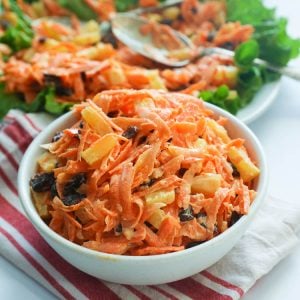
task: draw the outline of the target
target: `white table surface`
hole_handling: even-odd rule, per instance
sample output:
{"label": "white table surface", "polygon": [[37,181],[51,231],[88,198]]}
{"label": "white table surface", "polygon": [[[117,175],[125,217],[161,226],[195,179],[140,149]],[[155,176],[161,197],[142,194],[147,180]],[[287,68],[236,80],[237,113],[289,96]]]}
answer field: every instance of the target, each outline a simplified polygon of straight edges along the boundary
{"label": "white table surface", "polygon": [[[300,83],[289,79],[283,78],[280,93],[271,108],[261,117],[250,125],[251,128],[259,138],[266,152],[270,170],[270,184],[269,193],[273,196],[293,202],[300,202],[299,191],[299,175],[298,170],[300,163]],[[300,291],[300,286],[299,282],[300,274],[300,244],[290,255],[281,262],[267,275],[258,281],[255,285],[242,299],[249,300],[255,299],[266,300],[299,299]],[[39,299],[48,300],[56,298],[45,289],[0,256],[0,299],[10,300],[21,299],[35,300]],[[300,37],[300,0],[266,0],[266,3],[277,7],[278,14],[289,18],[289,32],[296,37]],[[300,58],[292,63],[300,66]]]}

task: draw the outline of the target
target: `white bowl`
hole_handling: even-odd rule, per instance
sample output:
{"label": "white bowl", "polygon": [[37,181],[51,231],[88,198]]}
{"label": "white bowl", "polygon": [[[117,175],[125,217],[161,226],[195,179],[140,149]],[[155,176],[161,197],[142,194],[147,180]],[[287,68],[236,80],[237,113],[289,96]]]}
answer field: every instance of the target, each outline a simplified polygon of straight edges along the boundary
{"label": "white bowl", "polygon": [[74,123],[76,117],[70,112],[54,121],[36,137],[26,152],[21,163],[18,176],[18,183],[19,193],[24,210],[34,226],[53,249],[71,264],[84,272],[101,279],[117,283],[141,285],[148,284],[160,284],[179,280],[200,272],[213,264],[223,257],[236,243],[251,223],[266,195],[267,189],[267,167],[263,151],[259,142],[252,132],[239,120],[227,112],[210,104],[205,105],[219,115],[229,119],[227,128],[231,137],[240,137],[246,139],[246,146],[252,158],[258,163],[261,173],[256,183],[257,196],[251,206],[249,214],[243,217],[230,228],[218,236],[200,245],[178,252],[166,254],[147,256],[126,256],[103,253],[88,249],[71,242],[57,234],[46,225],[39,216],[32,201],[30,192],[29,181],[36,171],[36,160],[43,151],[39,146],[50,141],[54,133],[65,128]]}

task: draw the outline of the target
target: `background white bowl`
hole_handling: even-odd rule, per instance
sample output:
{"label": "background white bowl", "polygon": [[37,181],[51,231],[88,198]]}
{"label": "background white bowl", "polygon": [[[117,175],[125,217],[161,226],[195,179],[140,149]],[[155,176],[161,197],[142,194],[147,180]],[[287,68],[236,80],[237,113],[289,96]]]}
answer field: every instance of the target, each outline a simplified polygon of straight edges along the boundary
{"label": "background white bowl", "polygon": [[43,151],[40,147],[41,144],[48,143],[56,132],[74,124],[76,117],[70,112],[59,118],[52,123],[37,136],[26,152],[21,163],[18,176],[18,185],[19,193],[24,210],[34,226],[51,247],[72,265],[91,275],[108,281],[125,284],[159,284],[179,280],[197,273],[212,265],[225,255],[232,248],[249,226],[259,207],[266,196],[267,188],[267,166],[261,145],[250,129],[235,117],[225,111],[209,104],[205,105],[219,115],[229,119],[227,128],[231,137],[240,137],[246,139],[246,146],[251,156],[259,165],[261,173],[256,183],[257,196],[250,208],[250,212],[222,234],[200,245],[181,251],[167,254],[137,257],[102,253],[82,247],[67,240],[50,229],[39,216],[31,199],[29,181],[36,171],[36,160]]}

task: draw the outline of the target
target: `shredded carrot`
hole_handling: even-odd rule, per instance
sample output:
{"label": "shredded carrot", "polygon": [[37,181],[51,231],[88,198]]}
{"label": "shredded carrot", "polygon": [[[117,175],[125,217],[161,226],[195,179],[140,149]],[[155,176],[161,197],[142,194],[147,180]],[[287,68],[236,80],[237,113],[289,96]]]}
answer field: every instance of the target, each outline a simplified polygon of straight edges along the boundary
{"label": "shredded carrot", "polygon": [[[226,122],[223,118],[215,120],[213,113],[205,108],[201,100],[185,94],[170,94],[166,92],[150,90],[116,90],[100,93],[93,99],[76,106],[73,111],[79,119],[73,126],[62,131],[60,138],[49,145],[49,156],[57,158],[57,163],[52,168],[55,189],[51,188],[51,193],[46,190],[47,206],[50,217],[49,226],[60,235],[87,248],[107,253],[133,255],[154,255],[183,250],[193,244],[207,241],[225,230],[235,222],[237,217],[248,213],[255,195],[252,180],[245,183],[233,164],[244,159],[253,163],[247,152],[242,139],[231,139],[226,132]],[[228,153],[233,146],[236,151],[241,150],[245,158],[231,161]],[[89,109],[99,112],[89,116],[85,113]],[[118,115],[110,117],[110,112],[116,110]],[[103,132],[99,128],[106,128]]]}

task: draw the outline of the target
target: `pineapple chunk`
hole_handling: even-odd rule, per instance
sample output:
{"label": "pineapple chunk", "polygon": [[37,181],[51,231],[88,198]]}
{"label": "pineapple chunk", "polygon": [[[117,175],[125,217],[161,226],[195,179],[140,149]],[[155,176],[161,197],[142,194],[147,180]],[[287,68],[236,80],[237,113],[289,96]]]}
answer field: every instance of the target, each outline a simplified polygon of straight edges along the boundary
{"label": "pineapple chunk", "polygon": [[199,148],[204,149],[207,147],[207,143],[205,139],[201,138],[199,138],[195,141],[194,146],[195,148]]}
{"label": "pineapple chunk", "polygon": [[81,153],[81,157],[90,165],[94,165],[93,164],[98,162],[101,160],[110,153],[110,151],[114,148],[117,143],[117,138],[111,135],[107,135],[102,138],[94,143],[88,148]]}
{"label": "pineapple chunk", "polygon": [[40,168],[42,172],[50,172],[55,168],[58,161],[55,155],[51,153],[47,152],[46,152],[42,154],[37,161]]}
{"label": "pineapple chunk", "polygon": [[139,108],[146,108],[153,109],[155,108],[155,104],[153,100],[153,99],[150,98],[150,97],[146,97],[139,100],[134,103],[135,109],[137,112]]}
{"label": "pineapple chunk", "polygon": [[220,174],[208,173],[204,174],[202,174],[198,176],[194,177],[192,182],[191,187],[192,194],[201,193],[202,193],[206,196],[212,196],[219,189],[221,185],[222,177]]}
{"label": "pineapple chunk", "polygon": [[49,197],[49,193],[47,192],[34,192],[32,189],[31,193],[32,192],[33,201],[36,209],[40,217],[45,220],[51,217],[48,210],[47,201]]}
{"label": "pineapple chunk", "polygon": [[93,60],[97,60],[101,61],[108,58],[112,56],[115,52],[114,48],[110,44],[98,43],[96,46],[85,48],[77,53],[78,56],[88,58]]}
{"label": "pineapple chunk", "polygon": [[96,131],[96,132],[102,136],[106,135],[104,134],[112,133],[113,131],[111,127],[107,121],[102,117],[100,113],[96,111],[97,110],[91,107],[87,107],[82,110],[81,114],[84,120],[88,123],[90,127]]}
{"label": "pineapple chunk", "polygon": [[125,239],[130,240],[133,238],[134,234],[134,229],[132,228],[123,228],[122,233],[123,231],[123,235],[127,238]]}
{"label": "pineapple chunk", "polygon": [[149,88],[152,89],[159,89],[166,90],[166,88],[165,84],[163,80],[160,76],[158,70],[152,70],[147,72],[147,76],[149,80]]}
{"label": "pineapple chunk", "polygon": [[145,199],[147,204],[162,203],[167,204],[165,205],[172,203],[175,199],[175,191],[173,190],[169,191],[160,191],[154,192],[150,194],[146,195]]}
{"label": "pineapple chunk", "polygon": [[221,138],[224,143],[228,143],[230,140],[230,139],[225,128],[216,122],[215,120],[211,119],[207,119],[207,126],[212,130],[213,130],[216,135]]}
{"label": "pineapple chunk", "polygon": [[81,26],[79,35],[75,36],[75,38],[73,40],[76,44],[84,46],[98,43],[101,39],[101,35],[100,28],[97,22],[93,20],[90,20],[83,25]]}
{"label": "pineapple chunk", "polygon": [[173,20],[177,19],[180,13],[180,11],[179,7],[174,6],[172,7],[166,8],[162,13],[164,18],[169,20]]}
{"label": "pineapple chunk", "polygon": [[112,66],[110,69],[104,72],[103,72],[110,84],[115,86],[119,86],[127,83],[127,80],[123,70],[119,64],[116,63],[112,65]]}
{"label": "pineapple chunk", "polygon": [[260,171],[258,167],[256,167],[249,157],[246,151],[246,150],[233,146],[229,148],[228,153],[229,158],[232,163],[237,169],[240,174],[240,175],[244,182],[249,182],[259,175]]}
{"label": "pineapple chunk", "polygon": [[148,219],[147,221],[157,229],[159,229],[160,226],[166,215],[164,211],[160,209],[157,209]]}
{"label": "pineapple chunk", "polygon": [[75,37],[74,36],[73,42],[78,45],[85,46],[94,44],[98,43],[101,39],[101,37],[100,32],[85,32],[87,33],[82,33]]}

